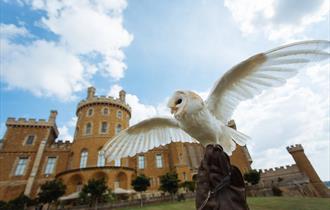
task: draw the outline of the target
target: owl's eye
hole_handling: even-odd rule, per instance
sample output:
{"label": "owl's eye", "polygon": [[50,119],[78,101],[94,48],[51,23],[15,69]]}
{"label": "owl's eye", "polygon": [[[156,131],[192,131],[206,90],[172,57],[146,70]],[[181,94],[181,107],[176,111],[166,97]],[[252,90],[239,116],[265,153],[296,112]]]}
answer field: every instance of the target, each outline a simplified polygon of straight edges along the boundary
{"label": "owl's eye", "polygon": [[175,103],[175,105],[181,104],[182,103],[182,99],[178,99]]}

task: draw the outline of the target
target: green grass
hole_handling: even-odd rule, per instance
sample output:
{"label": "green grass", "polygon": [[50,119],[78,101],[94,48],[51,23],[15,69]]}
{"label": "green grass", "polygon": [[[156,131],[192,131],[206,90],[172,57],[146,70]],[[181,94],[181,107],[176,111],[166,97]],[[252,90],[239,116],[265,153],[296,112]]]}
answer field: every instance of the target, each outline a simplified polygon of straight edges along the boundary
{"label": "green grass", "polygon": [[[318,198],[313,198],[279,197],[254,197],[252,198],[248,198],[248,203],[251,210],[330,210],[330,199]],[[195,205],[194,200],[188,200],[184,202],[171,202],[159,204],[148,205],[142,208],[138,207],[133,207],[121,209],[124,210],[170,210],[195,210]]]}

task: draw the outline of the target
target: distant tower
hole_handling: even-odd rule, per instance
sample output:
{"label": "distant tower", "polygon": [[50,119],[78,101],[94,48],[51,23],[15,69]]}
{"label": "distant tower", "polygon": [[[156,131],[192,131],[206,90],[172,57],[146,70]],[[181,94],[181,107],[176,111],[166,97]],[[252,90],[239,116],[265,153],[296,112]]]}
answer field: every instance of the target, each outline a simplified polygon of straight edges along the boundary
{"label": "distant tower", "polygon": [[327,189],[324,183],[323,183],[314,169],[308,158],[306,156],[304,152],[304,150],[301,144],[298,144],[287,147],[288,152],[290,153],[295,161],[297,166],[301,172],[305,173],[309,178],[311,183],[317,191],[321,197],[330,197],[330,193],[329,189]]}
{"label": "distant tower", "polygon": [[119,93],[119,99],[123,102],[125,103],[126,101],[126,92],[123,90],[122,89]]}
{"label": "distant tower", "polygon": [[128,127],[131,114],[131,109],[128,104],[125,103],[125,91],[120,91],[119,98],[116,98],[104,96],[95,96],[96,89],[93,87],[89,87],[87,91],[87,96],[85,100],[81,100],[78,104],[76,114],[78,118],[75,131],[74,139],[72,147],[73,155],[71,165],[70,163],[72,169],[81,168],[93,167],[97,166],[108,165],[107,163],[100,163],[99,154],[100,150],[104,144],[122,130]]}

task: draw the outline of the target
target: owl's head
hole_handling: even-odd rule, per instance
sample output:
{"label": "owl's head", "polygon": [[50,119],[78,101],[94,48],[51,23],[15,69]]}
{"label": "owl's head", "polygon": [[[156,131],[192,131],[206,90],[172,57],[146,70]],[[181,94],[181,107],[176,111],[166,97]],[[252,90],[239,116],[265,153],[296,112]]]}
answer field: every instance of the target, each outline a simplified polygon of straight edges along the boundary
{"label": "owl's head", "polygon": [[204,107],[204,103],[202,98],[197,94],[191,91],[176,91],[170,99],[168,103],[168,107],[171,109],[171,113],[173,114],[176,119],[181,118],[186,114],[191,114],[195,113],[199,111]]}

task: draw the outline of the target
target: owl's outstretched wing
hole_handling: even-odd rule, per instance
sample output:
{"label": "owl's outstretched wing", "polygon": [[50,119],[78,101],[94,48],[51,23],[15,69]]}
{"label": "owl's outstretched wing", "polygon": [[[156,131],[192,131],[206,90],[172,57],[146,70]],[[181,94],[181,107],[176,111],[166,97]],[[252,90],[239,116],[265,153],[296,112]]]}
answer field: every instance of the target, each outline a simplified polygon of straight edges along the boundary
{"label": "owl's outstretched wing", "polygon": [[191,137],[180,128],[177,121],[173,119],[167,118],[162,118],[158,117],[156,118],[152,118],[142,121],[137,124],[126,129],[121,132],[116,136],[108,141],[103,148],[106,157],[111,160],[118,159],[123,157],[132,156],[136,155],[137,153],[146,152],[154,148],[174,142],[184,142],[199,143]]}
{"label": "owl's outstretched wing", "polygon": [[241,101],[252,98],[260,93],[267,88],[281,86],[290,78],[297,74],[299,69],[308,63],[319,61],[329,58],[330,56],[329,52],[324,51],[330,47],[330,42],[322,40],[315,40],[313,41],[309,41],[299,42],[287,45],[271,50],[267,52],[258,54],[238,64],[224,74],[216,84],[206,101],[208,109],[220,120],[224,123],[227,123],[236,108]]}

